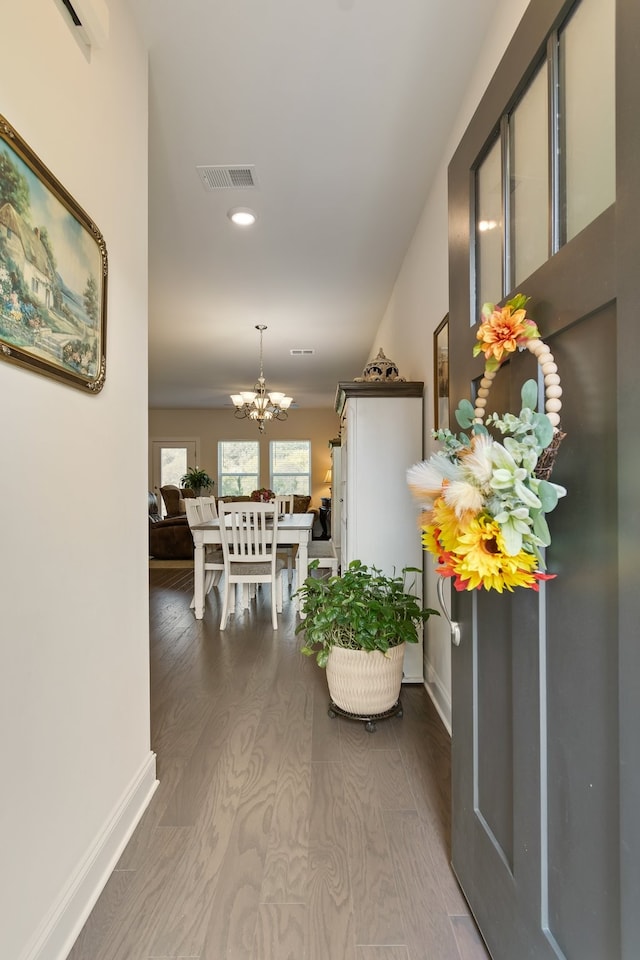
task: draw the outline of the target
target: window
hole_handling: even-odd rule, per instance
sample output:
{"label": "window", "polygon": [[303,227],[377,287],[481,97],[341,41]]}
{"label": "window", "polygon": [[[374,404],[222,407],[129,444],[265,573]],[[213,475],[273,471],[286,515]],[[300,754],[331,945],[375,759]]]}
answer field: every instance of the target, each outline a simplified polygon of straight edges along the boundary
{"label": "window", "polygon": [[550,32],[544,58],[517,102],[501,118],[498,136],[475,168],[474,218],[475,222],[475,284],[477,303],[469,322],[475,324],[483,302],[497,302],[521,284],[540,266],[615,201],[615,0],[580,0],[560,28]]}
{"label": "window", "polygon": [[613,0],[583,0],[559,35],[560,96],[561,100],[560,116],[563,122],[560,135],[565,161],[563,169],[565,240],[569,241],[615,200],[615,5]]}
{"label": "window", "polygon": [[544,62],[510,116],[509,134],[510,245],[513,282],[517,286],[546,261],[549,255],[549,153],[548,130],[548,69]]}
{"label": "window", "polygon": [[502,220],[502,193],[501,144],[498,139],[493,145],[476,172],[476,265],[479,302],[481,306],[485,301],[496,302],[502,297]]}
{"label": "window", "polygon": [[286,494],[309,495],[311,491],[311,446],[310,441],[270,441],[270,486],[276,494]]}
{"label": "window", "polygon": [[246,496],[259,487],[259,441],[219,441],[218,446],[218,485],[219,495],[223,497],[236,496]]}

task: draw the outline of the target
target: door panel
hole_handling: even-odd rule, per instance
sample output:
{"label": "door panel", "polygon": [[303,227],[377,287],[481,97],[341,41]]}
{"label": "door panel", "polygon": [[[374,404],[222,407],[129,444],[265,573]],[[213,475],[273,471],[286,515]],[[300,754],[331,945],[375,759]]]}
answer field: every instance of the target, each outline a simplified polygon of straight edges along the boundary
{"label": "door panel", "polygon": [[[455,596],[455,618],[462,623],[463,641],[453,655],[454,818],[453,865],[496,960],[525,956],[600,960],[619,957],[619,865],[616,845],[610,839],[618,834],[616,647],[610,638],[616,634],[617,575],[614,526],[617,496],[615,411],[616,349],[614,308],[610,303],[545,338],[558,362],[563,384],[563,428],[566,432],[552,476],[570,491],[549,518],[553,542],[547,553],[548,568],[558,576],[539,592],[518,591],[511,596],[482,592]],[[525,379],[538,376],[535,360],[526,352],[501,367],[491,392],[491,410],[519,410],[519,391]],[[505,917],[518,919],[508,936],[504,929]],[[585,912],[585,902],[599,905]],[[492,929],[501,931],[494,943]]]}
{"label": "door panel", "polygon": [[[640,896],[638,710],[630,692],[639,682],[637,642],[640,614],[637,428],[619,435],[618,426],[637,396],[637,375],[627,357],[637,346],[637,269],[638,235],[639,185],[627,140],[640,145],[638,114],[629,108],[631,55],[620,55],[640,37],[638,5],[617,2],[617,61],[626,63],[626,83],[617,92],[618,113],[626,122],[617,133],[619,207],[608,208],[517,287],[531,298],[529,309],[557,362],[562,381],[562,427],[565,432],[552,477],[569,491],[548,518],[553,540],[545,560],[556,578],[541,586],[540,595],[523,589],[504,596],[482,591],[453,593],[453,618],[461,624],[461,644],[452,650],[452,720],[453,866],[494,960],[636,960],[640,953]],[[471,220],[474,165],[491,139],[500,112],[517,99],[525,73],[535,62],[546,31],[566,14],[570,6],[557,0],[532,0],[517,35],[450,165],[450,378],[453,401],[474,395],[482,364],[471,357],[475,334]],[[489,410],[519,412],[521,385],[529,376],[541,380],[535,359],[526,351],[514,355],[500,370],[490,391]],[[635,549],[631,551],[629,529],[635,530]]]}
{"label": "door panel", "polygon": [[[563,424],[566,434],[553,478],[567,487],[571,495],[552,513],[553,541],[548,553],[549,565],[559,576],[546,590],[545,645],[546,671],[547,783],[553,786],[547,794],[548,827],[546,845],[548,867],[549,927],[568,957],[619,957],[618,931],[619,875],[618,848],[610,839],[618,834],[617,612],[617,553],[615,543],[617,487],[615,311],[609,305],[553,337],[550,345],[562,373],[564,395]],[[597,910],[585,911],[585,903],[599,904]]]}

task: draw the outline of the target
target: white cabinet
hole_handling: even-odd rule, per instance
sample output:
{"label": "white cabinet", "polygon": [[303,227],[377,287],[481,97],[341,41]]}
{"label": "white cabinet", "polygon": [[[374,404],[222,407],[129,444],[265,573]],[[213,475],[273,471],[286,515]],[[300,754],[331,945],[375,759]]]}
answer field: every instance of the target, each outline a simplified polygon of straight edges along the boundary
{"label": "white cabinet", "polygon": [[341,536],[342,514],[342,455],[341,440],[338,438],[330,441],[332,463],[331,536],[339,562],[341,558]]}
{"label": "white cabinet", "polygon": [[[387,575],[399,572],[406,566],[423,568],[423,554],[415,501],[411,495],[406,482],[406,468],[422,459],[423,425],[423,382],[342,382],[337,385],[336,409],[341,418],[341,530],[340,535],[341,561],[344,568],[353,558],[379,568]],[[408,645],[405,655],[404,682],[423,682],[423,656],[421,643]],[[422,597],[422,575],[416,574],[416,592]],[[334,497],[339,493],[334,484]]]}

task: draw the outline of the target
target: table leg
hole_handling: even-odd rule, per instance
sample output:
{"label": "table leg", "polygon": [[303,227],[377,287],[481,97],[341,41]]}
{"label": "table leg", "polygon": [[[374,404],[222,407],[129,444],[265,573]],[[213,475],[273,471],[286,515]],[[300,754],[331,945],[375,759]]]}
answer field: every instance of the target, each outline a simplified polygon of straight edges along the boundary
{"label": "table leg", "polygon": [[205,573],[204,565],[205,559],[205,550],[203,541],[198,541],[194,536],[194,592],[195,614],[196,619],[203,620],[205,593],[204,589]]}

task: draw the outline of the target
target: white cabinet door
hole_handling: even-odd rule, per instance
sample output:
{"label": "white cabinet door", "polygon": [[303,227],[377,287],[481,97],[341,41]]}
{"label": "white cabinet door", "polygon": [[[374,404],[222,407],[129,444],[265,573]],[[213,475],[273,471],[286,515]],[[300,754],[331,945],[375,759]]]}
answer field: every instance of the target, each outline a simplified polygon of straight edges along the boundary
{"label": "white cabinet door", "polygon": [[[392,576],[408,565],[422,570],[423,555],[414,502],[406,483],[406,469],[422,458],[422,383],[393,383],[365,383],[339,384],[339,393],[344,392],[344,401],[339,411],[343,416],[342,449],[343,496],[342,555],[343,567],[355,558]],[[407,647],[404,671],[406,682],[423,682],[423,657],[421,643]],[[416,594],[422,598],[422,575],[416,573]]]}
{"label": "white cabinet door", "polygon": [[332,447],[332,494],[331,517],[331,534],[339,562],[341,558],[342,499],[343,495],[342,484],[342,446],[335,443]]}

